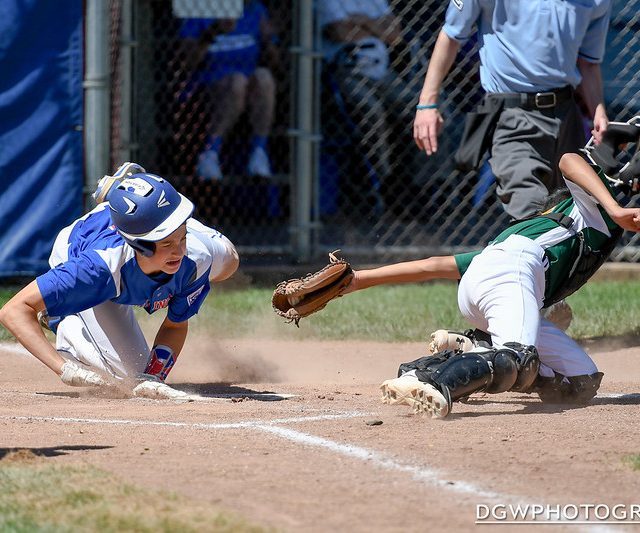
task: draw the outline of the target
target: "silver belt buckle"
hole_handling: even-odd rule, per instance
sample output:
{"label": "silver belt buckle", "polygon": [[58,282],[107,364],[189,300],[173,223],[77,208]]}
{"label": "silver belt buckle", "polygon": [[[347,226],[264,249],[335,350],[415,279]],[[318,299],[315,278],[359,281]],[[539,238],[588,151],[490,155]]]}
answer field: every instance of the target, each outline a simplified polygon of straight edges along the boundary
{"label": "silver belt buckle", "polygon": [[[534,101],[537,108],[540,109],[555,107],[557,102],[556,98],[556,94],[553,92],[547,92],[543,93],[536,93]],[[543,104],[539,102],[539,98],[548,96],[552,96],[552,103]]]}

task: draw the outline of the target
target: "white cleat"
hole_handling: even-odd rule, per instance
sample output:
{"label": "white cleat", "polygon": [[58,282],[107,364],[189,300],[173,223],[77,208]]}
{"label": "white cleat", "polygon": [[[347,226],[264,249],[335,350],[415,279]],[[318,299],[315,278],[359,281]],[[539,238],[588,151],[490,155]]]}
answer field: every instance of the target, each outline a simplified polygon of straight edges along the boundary
{"label": "white cleat", "polygon": [[218,181],[223,179],[219,158],[219,154],[214,150],[209,150],[202,152],[199,156],[197,166],[197,175],[202,178],[208,180],[213,180]]}
{"label": "white cleat", "polygon": [[97,373],[91,370],[85,369],[71,361],[65,361],[62,367],[61,379],[66,385],[80,387],[110,387],[113,386]]}
{"label": "white cleat", "polygon": [[188,400],[192,399],[190,395],[182,391],[177,390],[162,382],[158,381],[147,380],[140,383],[132,390],[133,396],[142,398],[155,399],[184,400]]}
{"label": "white cleat", "polygon": [[427,413],[433,418],[445,418],[449,413],[451,409],[451,402],[445,395],[433,386],[427,383],[421,382],[415,375],[404,374],[402,377],[384,381],[380,386],[382,393],[382,402],[386,404],[401,404],[410,406],[415,413]]}
{"label": "white cleat", "polygon": [[430,334],[431,341],[429,345],[429,351],[432,354],[447,350],[453,350],[461,353],[470,351],[474,348],[474,344],[471,339],[459,332],[440,329]]}
{"label": "white cleat", "polygon": [[113,175],[106,175],[98,181],[96,190],[93,194],[93,198],[97,204],[107,201],[108,194],[115,184],[119,183],[124,179],[138,173],[146,173],[145,169],[136,163],[126,162],[119,167]]}
{"label": "white cleat", "polygon": [[258,176],[266,178],[272,178],[272,173],[271,166],[268,154],[264,149],[265,148],[257,147],[252,150],[250,155],[248,164],[247,171],[250,176]]}

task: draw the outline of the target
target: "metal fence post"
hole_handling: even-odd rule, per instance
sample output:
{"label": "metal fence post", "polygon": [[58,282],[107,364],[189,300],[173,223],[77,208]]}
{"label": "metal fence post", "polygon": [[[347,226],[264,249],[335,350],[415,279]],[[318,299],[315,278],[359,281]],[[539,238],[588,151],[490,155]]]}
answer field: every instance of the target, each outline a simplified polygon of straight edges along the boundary
{"label": "metal fence post", "polygon": [[109,163],[110,143],[110,136],[109,63],[109,51],[108,28],[109,21],[108,4],[106,0],[87,0],[86,5],[85,36],[85,75],[83,85],[85,93],[85,110],[84,131],[85,153],[85,198],[84,205],[86,210],[90,209],[92,204],[89,193],[93,188],[97,179],[107,172]]}
{"label": "metal fence post", "polygon": [[308,261],[311,255],[311,230],[312,198],[314,171],[313,128],[314,107],[313,103],[314,71],[314,39],[313,2],[309,0],[298,0],[296,14],[297,30],[293,50],[296,55],[296,77],[292,86],[292,99],[295,103],[295,127],[291,133],[293,137],[292,172],[294,183],[292,198],[293,214],[292,227],[292,245],[294,257],[300,261]]}
{"label": "metal fence post", "polygon": [[120,146],[112,148],[117,149],[119,157],[116,158],[116,164],[126,161],[132,161],[132,151],[135,147],[132,143],[132,116],[133,112],[132,103],[132,90],[133,80],[132,76],[133,54],[133,49],[137,44],[133,31],[134,19],[133,11],[134,7],[132,0],[122,0],[120,53],[120,79],[121,83],[120,92],[120,130],[119,134]]}

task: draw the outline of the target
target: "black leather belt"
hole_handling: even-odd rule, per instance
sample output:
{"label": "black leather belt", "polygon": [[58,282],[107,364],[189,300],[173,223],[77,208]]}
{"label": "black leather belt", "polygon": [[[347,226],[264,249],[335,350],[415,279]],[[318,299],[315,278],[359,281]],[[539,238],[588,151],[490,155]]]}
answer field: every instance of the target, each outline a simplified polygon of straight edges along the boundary
{"label": "black leather belt", "polygon": [[559,104],[573,98],[573,88],[569,85],[561,88],[543,92],[531,93],[492,93],[488,96],[501,100],[505,107],[520,107],[530,109],[539,109],[541,110],[554,108]]}

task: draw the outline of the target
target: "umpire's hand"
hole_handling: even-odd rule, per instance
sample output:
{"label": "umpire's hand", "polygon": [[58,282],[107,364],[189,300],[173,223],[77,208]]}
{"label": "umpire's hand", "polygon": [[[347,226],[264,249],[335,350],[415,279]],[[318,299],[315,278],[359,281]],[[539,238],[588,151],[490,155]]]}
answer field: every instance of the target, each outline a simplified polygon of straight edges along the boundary
{"label": "umpire's hand", "polygon": [[438,151],[437,138],[441,131],[443,126],[443,118],[438,109],[424,109],[422,110],[417,110],[413,126],[413,135],[415,143],[420,150],[425,151],[427,155],[431,155]]}

